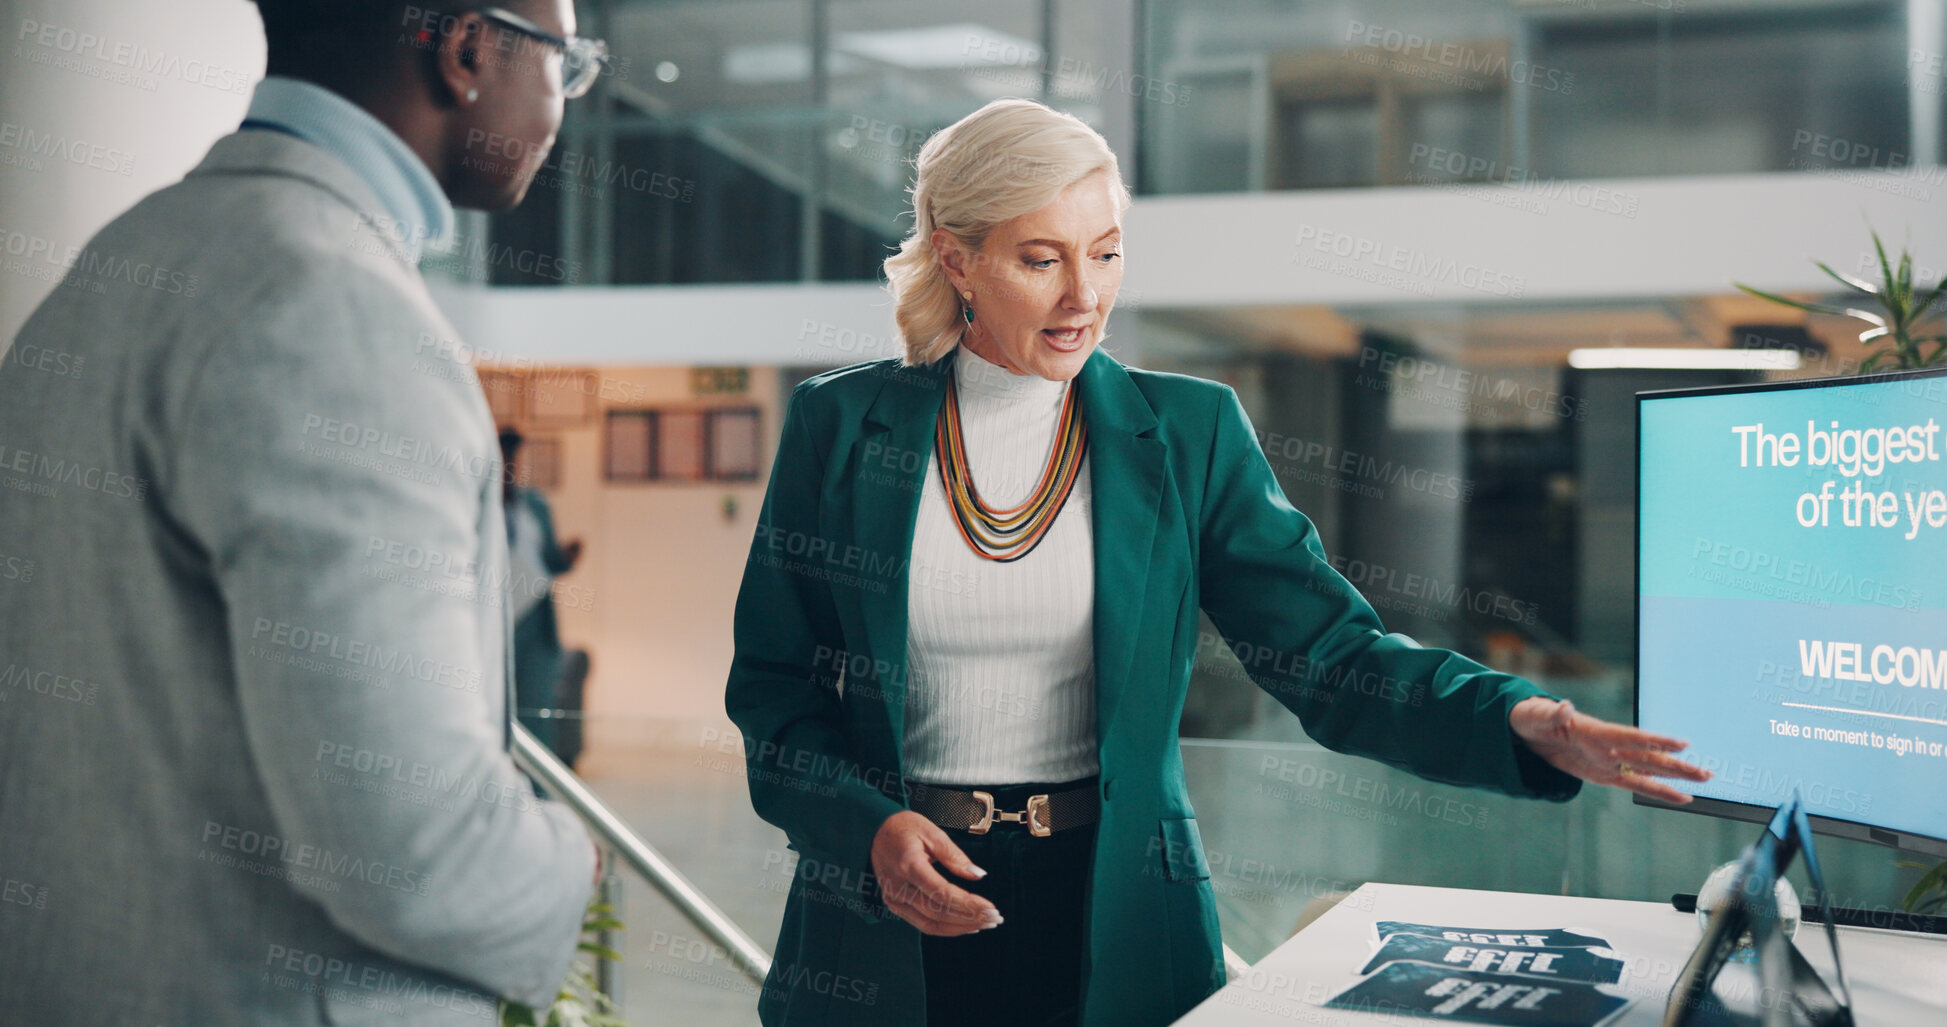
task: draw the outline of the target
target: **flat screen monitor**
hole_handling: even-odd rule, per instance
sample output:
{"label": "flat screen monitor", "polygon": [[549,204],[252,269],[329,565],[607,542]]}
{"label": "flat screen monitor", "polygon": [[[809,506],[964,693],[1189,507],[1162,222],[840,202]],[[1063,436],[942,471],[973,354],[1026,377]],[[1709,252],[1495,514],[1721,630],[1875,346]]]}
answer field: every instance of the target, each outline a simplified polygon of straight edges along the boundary
{"label": "flat screen monitor", "polygon": [[1690,741],[1689,756],[1716,776],[1692,789],[1694,811],[1762,822],[1798,788],[1815,830],[1947,857],[1947,370],[1638,393],[1636,715],[1640,727]]}

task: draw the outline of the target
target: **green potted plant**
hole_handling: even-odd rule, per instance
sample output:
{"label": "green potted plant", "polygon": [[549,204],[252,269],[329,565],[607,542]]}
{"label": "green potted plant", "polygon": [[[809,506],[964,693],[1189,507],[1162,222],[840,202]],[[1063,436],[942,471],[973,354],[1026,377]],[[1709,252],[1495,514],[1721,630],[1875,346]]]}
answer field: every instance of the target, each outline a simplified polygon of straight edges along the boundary
{"label": "green potted plant", "polygon": [[1858,336],[1861,342],[1875,347],[1859,368],[1860,374],[1878,370],[1911,369],[1947,364],[1947,334],[1924,334],[1919,327],[1927,320],[1941,315],[1933,309],[1947,285],[1947,276],[1928,289],[1914,287],[1910,254],[1903,248],[1897,267],[1891,263],[1876,231],[1871,233],[1881,272],[1881,282],[1874,283],[1835,270],[1824,262],[1814,261],[1815,266],[1842,285],[1877,302],[1879,312],[1858,307],[1801,302],[1738,283],[1732,283],[1744,293],[1806,312],[1853,317],[1871,326]]}
{"label": "green potted plant", "polygon": [[[598,986],[593,968],[578,958],[552,1004],[545,1011],[503,1000],[499,1003],[499,1027],[630,1027],[611,1000]],[[613,907],[600,901],[599,893],[586,909],[578,950],[598,960],[605,959],[619,963],[622,956],[600,940],[604,932],[624,930],[623,924],[613,915]]]}
{"label": "green potted plant", "polygon": [[[1903,248],[1897,266],[1890,261],[1877,232],[1871,233],[1882,277],[1876,284],[1835,270],[1823,262],[1813,261],[1820,270],[1848,289],[1875,300],[1880,310],[1797,301],[1733,282],[1744,293],[1803,311],[1852,317],[1872,326],[1858,336],[1861,342],[1874,347],[1859,368],[1859,373],[1947,365],[1947,336],[1937,323],[1930,335],[1921,326],[1947,312],[1947,306],[1934,309],[1947,287],[1947,276],[1930,288],[1914,285],[1911,255]],[[1947,861],[1932,865],[1903,861],[1897,866],[1923,872],[1901,902],[1906,911],[1934,914],[1947,907]]]}

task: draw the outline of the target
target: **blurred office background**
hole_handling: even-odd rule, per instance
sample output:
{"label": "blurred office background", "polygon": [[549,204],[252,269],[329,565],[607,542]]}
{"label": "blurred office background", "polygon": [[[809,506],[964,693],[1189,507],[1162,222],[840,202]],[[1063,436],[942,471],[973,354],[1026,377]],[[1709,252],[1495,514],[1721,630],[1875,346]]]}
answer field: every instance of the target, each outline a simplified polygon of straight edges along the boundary
{"label": "blurred office background", "polygon": [[[579,102],[525,207],[507,215],[462,214],[460,237],[426,263],[438,296],[477,353],[497,416],[529,437],[520,473],[552,502],[559,532],[588,546],[559,596],[563,638],[592,652],[582,773],[761,943],[773,939],[795,853],[750,811],[721,698],[735,593],[789,386],[820,369],[897,354],[878,264],[906,231],[910,161],[928,136],[994,97],[1032,96],[1084,118],[1108,137],[1138,198],[1128,218],[1128,280],[1107,345],[1126,362],[1218,378],[1239,388],[1289,496],[1317,522],[1333,558],[1395,628],[1525,674],[1607,718],[1631,718],[1635,390],[1851,372],[1861,353],[1851,321],[1801,316],[1735,292],[1732,280],[1813,296],[1830,290],[1811,258],[1872,277],[1869,226],[1914,252],[1927,282],[1947,265],[1943,7],[1935,0],[616,0],[581,0],[582,33],[608,38],[617,67]],[[1253,960],[1286,938],[1313,900],[1369,880],[1648,899],[1691,890],[1754,829],[1592,794],[1561,808],[1442,787],[1322,750],[1213,643],[1200,662],[1184,724],[1185,750],[1230,946]],[[0,68],[0,123],[71,136],[122,156],[92,164],[39,155],[0,138],[0,331],[10,336],[54,280],[35,252],[64,253],[146,192],[175,179],[239,119],[264,59],[254,11],[241,0],[146,5],[106,0],[15,0]],[[754,1023],[751,987],[725,962],[687,954],[697,932],[643,888],[630,894],[625,1002],[639,1022]],[[1892,903],[1909,879],[1891,851],[1831,840],[1824,855],[1844,900]],[[38,45],[26,23],[57,25],[138,48],[129,60]]]}

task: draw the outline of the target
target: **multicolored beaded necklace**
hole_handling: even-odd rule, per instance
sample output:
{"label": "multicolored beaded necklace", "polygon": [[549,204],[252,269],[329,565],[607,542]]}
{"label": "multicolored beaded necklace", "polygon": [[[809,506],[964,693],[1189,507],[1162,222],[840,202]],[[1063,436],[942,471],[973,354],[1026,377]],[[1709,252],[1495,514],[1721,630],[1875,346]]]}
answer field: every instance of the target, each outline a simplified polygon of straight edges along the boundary
{"label": "multicolored beaded necklace", "polygon": [[1086,450],[1087,430],[1079,409],[1079,392],[1072,382],[1067,389],[1053,447],[1039,483],[1024,503],[1011,509],[993,509],[980,499],[969,468],[962,435],[954,376],[946,378],[947,391],[936,425],[936,448],[942,483],[962,537],[978,556],[996,562],[1011,562],[1027,556],[1046,535],[1072,491]]}

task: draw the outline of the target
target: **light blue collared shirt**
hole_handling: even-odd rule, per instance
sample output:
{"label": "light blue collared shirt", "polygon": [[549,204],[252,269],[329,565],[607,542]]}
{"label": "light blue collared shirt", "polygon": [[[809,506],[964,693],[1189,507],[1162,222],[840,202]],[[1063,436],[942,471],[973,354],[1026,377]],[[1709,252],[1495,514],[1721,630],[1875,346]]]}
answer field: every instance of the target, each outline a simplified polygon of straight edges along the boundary
{"label": "light blue collared shirt", "polygon": [[361,107],[322,86],[283,76],[268,76],[257,86],[246,115],[246,124],[257,122],[289,133],[326,150],[343,161],[370,185],[395,223],[384,227],[391,237],[403,243],[412,262],[417,263],[427,242],[442,242],[454,230],[454,212],[439,183],[421,159],[389,127]]}

